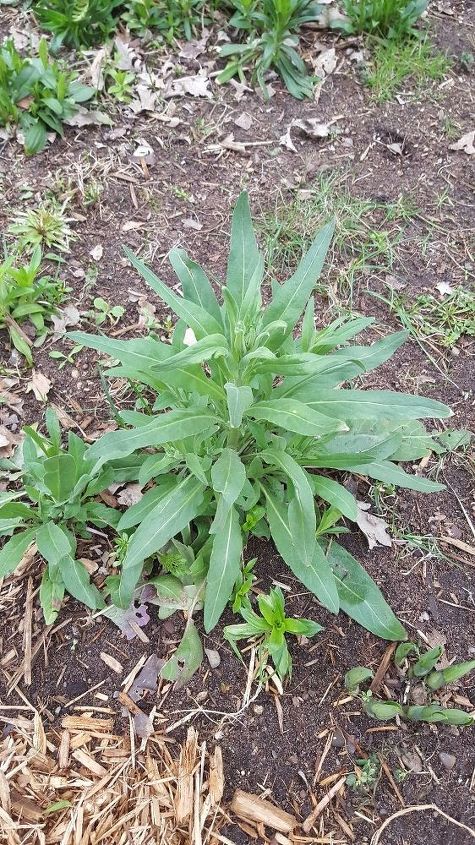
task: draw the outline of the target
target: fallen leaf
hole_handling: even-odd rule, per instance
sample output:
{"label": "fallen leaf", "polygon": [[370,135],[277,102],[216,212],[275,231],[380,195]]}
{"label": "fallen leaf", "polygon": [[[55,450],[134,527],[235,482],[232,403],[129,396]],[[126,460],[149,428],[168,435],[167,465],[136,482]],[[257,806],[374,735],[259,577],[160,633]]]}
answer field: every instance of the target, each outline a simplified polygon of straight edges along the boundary
{"label": "fallen leaf", "polygon": [[34,370],[33,369],[31,381],[27,384],[26,392],[33,391],[36,399],[41,402],[45,402],[48,394],[51,388],[51,382],[45,375],[38,371]]}
{"label": "fallen leaf", "polygon": [[130,623],[133,623],[141,628],[146,626],[150,620],[146,605],[142,604],[136,605],[134,600],[128,608],[124,609],[112,605],[101,612],[101,615],[105,616],[111,620],[121,631],[129,641],[136,637],[136,632]]}
{"label": "fallen leaf", "polygon": [[460,139],[449,146],[449,149],[458,151],[460,150],[465,152],[466,154],[471,155],[475,154],[475,130],[472,130],[461,137]]}
{"label": "fallen leaf", "polygon": [[246,111],[240,115],[234,120],[234,124],[245,131],[250,130],[253,124],[253,118]]}
{"label": "fallen leaf", "polygon": [[80,321],[80,313],[74,305],[68,305],[61,309],[56,315],[52,315],[51,319],[53,324],[54,335],[61,335],[65,333],[68,326],[77,325]]}
{"label": "fallen leaf", "polygon": [[195,97],[201,97],[212,98],[212,93],[209,89],[209,78],[202,74],[195,74],[197,75],[180,77],[171,81],[164,92],[164,98],[189,95]]}
{"label": "fallen leaf", "polygon": [[109,49],[106,47],[101,47],[96,53],[89,69],[88,73],[92,86],[98,91],[102,91],[104,87],[104,75],[103,68],[105,61],[109,54]]}
{"label": "fallen leaf", "polygon": [[357,523],[360,529],[365,535],[368,541],[369,549],[371,550],[379,545],[389,547],[392,545],[392,540],[387,532],[388,524],[381,518],[369,513],[370,504],[357,501],[358,509]]}
{"label": "fallen leaf", "polygon": [[154,111],[156,107],[157,97],[157,92],[153,91],[147,84],[138,84],[135,88],[136,95],[127,106],[136,114],[146,111]]}
{"label": "fallen leaf", "polygon": [[442,296],[450,295],[454,292],[454,288],[448,283],[444,282],[440,282],[435,285],[436,288]]}
{"label": "fallen leaf", "polygon": [[109,115],[99,110],[88,110],[83,107],[79,107],[78,111],[71,117],[64,121],[65,124],[75,127],[81,127],[89,125],[105,125],[112,126],[113,122]]}
{"label": "fallen leaf", "polygon": [[183,227],[187,229],[192,229],[197,231],[201,231],[203,227],[203,224],[193,218],[186,218],[182,221],[183,223]]}
{"label": "fallen leaf", "polygon": [[103,248],[102,244],[97,244],[90,250],[90,254],[92,258],[96,261],[100,261],[103,256]]}
{"label": "fallen leaf", "polygon": [[234,99],[238,102],[243,98],[246,93],[254,93],[252,88],[251,88],[245,84],[238,81],[234,79],[231,79],[229,84],[233,87],[234,91]]}
{"label": "fallen leaf", "polygon": [[293,124],[291,123],[288,127],[286,133],[280,137],[279,142],[280,145],[293,152],[297,153],[297,150],[292,140],[291,135],[291,129]]}
{"label": "fallen leaf", "polygon": [[118,503],[124,506],[129,507],[139,502],[143,498],[142,485],[135,483],[130,483],[121,490],[117,497]]}
{"label": "fallen leaf", "polygon": [[8,429],[5,425],[0,425],[0,458],[9,458],[13,452],[15,447],[20,443],[23,437],[20,433],[14,433]]}
{"label": "fallen leaf", "polygon": [[221,658],[219,652],[213,649],[208,649],[204,648],[205,652],[209,662],[211,669],[215,669],[219,666],[221,662]]}
{"label": "fallen leaf", "polygon": [[186,42],[180,51],[179,56],[188,60],[194,60],[205,51],[209,39],[210,33],[207,29],[202,29],[202,39]]}
{"label": "fallen leaf", "polygon": [[315,74],[322,79],[323,79],[334,71],[337,65],[336,48],[329,48],[320,53],[312,62]]}

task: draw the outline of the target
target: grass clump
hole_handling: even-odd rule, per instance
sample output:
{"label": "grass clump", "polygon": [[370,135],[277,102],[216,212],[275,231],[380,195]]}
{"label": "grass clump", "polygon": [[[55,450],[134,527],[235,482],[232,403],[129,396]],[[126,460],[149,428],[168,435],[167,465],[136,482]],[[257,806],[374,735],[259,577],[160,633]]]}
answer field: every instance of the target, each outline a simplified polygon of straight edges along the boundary
{"label": "grass clump", "polygon": [[373,42],[370,63],[364,74],[364,80],[371,90],[373,98],[378,102],[390,100],[406,81],[415,86],[416,92],[420,91],[423,85],[431,81],[440,81],[444,79],[451,67],[451,61],[445,54],[435,51],[428,37],[420,39],[413,38],[403,41],[388,40]]}
{"label": "grass clump", "polygon": [[414,26],[428,5],[428,0],[344,0],[343,8],[348,20],[338,25],[350,34],[361,33],[379,36],[399,41],[413,33]]}

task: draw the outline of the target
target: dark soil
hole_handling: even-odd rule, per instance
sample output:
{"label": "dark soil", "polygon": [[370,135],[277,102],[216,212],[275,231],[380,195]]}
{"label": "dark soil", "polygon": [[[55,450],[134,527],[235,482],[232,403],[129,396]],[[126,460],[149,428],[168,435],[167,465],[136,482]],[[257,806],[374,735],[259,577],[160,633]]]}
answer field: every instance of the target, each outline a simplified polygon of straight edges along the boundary
{"label": "dark soil", "polygon": [[[149,116],[117,117],[114,130],[94,127],[69,131],[42,154],[28,161],[13,144],[5,144],[0,152],[1,216],[5,229],[27,185],[34,191],[30,205],[52,193],[61,200],[71,197],[67,211],[77,238],[60,272],[72,290],[71,301],[85,312],[96,295],[127,308],[118,326],[102,325],[106,333],[137,324],[136,291],[154,305],[154,297],[122,257],[122,243],[140,251],[168,284],[176,283],[164,256],[179,242],[218,279],[224,275],[230,211],[240,189],[247,186],[256,216],[291,198],[294,188],[312,188],[321,173],[336,169],[344,174],[353,195],[390,203],[405,195],[414,198],[418,212],[406,228],[392,273],[409,299],[421,292],[434,292],[436,281],[467,286],[473,283],[475,214],[473,160],[462,152],[451,152],[443,127],[447,118],[459,128],[458,137],[473,128],[473,76],[459,69],[460,54],[473,50],[473,4],[454,2],[450,14],[438,3],[431,21],[439,47],[448,50],[456,63],[445,84],[429,86],[423,99],[408,96],[380,106],[374,104],[338,39],[339,66],[324,84],[319,104],[296,102],[278,86],[270,103],[248,93],[237,103],[232,88],[214,89],[214,100],[180,99],[175,104],[181,123],[173,129]],[[320,799],[326,790],[312,784],[329,728],[336,732],[320,776],[353,771],[357,758],[379,754],[391,769],[408,773],[399,787],[406,805],[432,803],[469,826],[475,825],[473,728],[377,723],[363,716],[358,701],[344,701],[343,674],[354,665],[378,666],[387,645],[345,618],[328,615],[293,579],[272,546],[262,541],[248,549],[248,557],[258,556],[259,587],[267,588],[273,578],[289,586],[288,608],[293,615],[310,617],[326,625],[323,634],[306,644],[292,643],[293,677],[280,700],[282,724],[274,695],[264,690],[238,717],[224,717],[240,710],[248,673],[224,644],[220,626],[203,642],[222,656],[217,670],[204,665],[184,692],[160,687],[156,700],[142,702],[148,710],[156,702],[165,729],[193,710],[202,710],[193,720],[203,738],[221,742],[229,797],[237,786],[253,792],[269,789],[272,800],[303,818],[311,811],[310,790]],[[154,618],[145,630],[149,643],[122,640],[113,624],[92,618],[70,599],[57,620],[65,623],[35,658],[32,685],[6,692],[22,658],[22,617],[27,575],[40,576],[40,563],[4,584],[0,598],[0,703],[22,706],[18,690],[53,724],[72,704],[110,707],[120,721],[121,709],[115,698],[122,681],[99,658],[104,651],[124,665],[124,678],[144,653],[167,656],[178,641],[183,623],[175,617],[160,625]],[[374,577],[413,638],[443,636],[449,660],[469,660],[475,647],[474,558],[445,545],[446,560],[420,553],[401,543],[368,552],[363,535],[353,534],[342,541]],[[413,340],[407,343],[390,362],[366,378],[366,386],[423,393],[451,404],[454,411],[453,427],[473,427],[473,342],[466,338],[457,343],[456,354],[435,349],[438,370]],[[448,484],[447,492],[425,496],[402,490],[381,502],[382,513],[394,529],[413,535],[451,536],[474,546],[468,518],[473,508],[473,477],[469,458],[454,455],[438,463],[437,476]],[[109,408],[96,373],[96,353],[84,351],[62,370],[47,354],[53,348],[50,340],[35,352],[35,367],[53,383],[48,397],[93,439],[109,419]],[[347,789],[336,810],[354,828],[356,845],[366,844],[386,817],[401,807],[384,772],[368,789]],[[468,844],[470,835],[429,812],[396,819],[383,834],[383,845]],[[362,276],[353,293],[353,310],[376,317],[384,332],[399,325],[383,303],[367,293],[388,291],[382,274]],[[317,142],[295,133],[296,155],[278,144],[293,117],[329,120],[339,115],[341,134]],[[2,372],[18,380],[15,390],[24,390],[32,374],[18,366],[2,335]],[[93,178],[104,188],[97,204],[84,207],[80,184]],[[26,392],[21,424],[38,420],[44,408]],[[236,141],[259,143],[244,154],[216,147],[232,131]],[[154,161],[144,168],[132,155],[141,138],[154,150]],[[475,703],[473,679],[461,684],[454,693]],[[350,842],[332,817],[325,825],[338,842]],[[35,605],[33,644],[44,632],[39,608]],[[244,111],[252,117],[252,128],[246,132],[233,123]],[[110,388],[118,402],[134,401],[118,383]],[[230,826],[226,833],[236,843],[250,841],[242,831]],[[328,300],[322,296],[317,303],[318,320],[327,319]],[[405,155],[394,155],[386,145],[403,139]],[[448,772],[438,753],[454,754],[455,766]],[[358,496],[369,501],[369,484],[359,481]],[[409,771],[408,752],[420,762],[420,771]],[[89,252],[100,243],[103,257],[95,263]],[[68,352],[72,344],[61,338],[53,347]],[[166,310],[155,306],[166,335]],[[105,550],[91,545],[85,555],[94,558]],[[181,725],[172,734],[180,739],[187,727]],[[433,459],[424,472],[437,471]],[[334,37],[318,33],[331,46]]]}

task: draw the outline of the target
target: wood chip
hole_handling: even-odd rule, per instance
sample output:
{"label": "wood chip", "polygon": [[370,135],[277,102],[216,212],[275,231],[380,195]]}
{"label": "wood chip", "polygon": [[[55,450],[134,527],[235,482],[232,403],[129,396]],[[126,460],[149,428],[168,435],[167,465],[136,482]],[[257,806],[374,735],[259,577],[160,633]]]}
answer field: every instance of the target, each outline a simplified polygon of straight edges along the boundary
{"label": "wood chip", "polygon": [[234,794],[231,804],[231,811],[240,818],[257,823],[262,823],[274,830],[283,833],[292,833],[297,824],[296,817],[282,810],[274,805],[269,801],[254,794],[248,793],[238,789]]}
{"label": "wood chip", "polygon": [[124,669],[121,663],[113,657],[105,652],[101,652],[100,655],[101,660],[113,671],[118,674],[123,674]]}
{"label": "wood chip", "polygon": [[343,775],[334,785],[325,796],[321,800],[305,820],[302,825],[303,830],[307,835],[314,825],[319,816],[328,805],[336,794],[343,788],[346,780],[346,775]]}
{"label": "wood chip", "polygon": [[193,773],[197,760],[198,738],[196,730],[191,727],[188,730],[186,742],[181,751],[178,766],[178,786],[175,801],[175,814],[178,824],[182,824],[190,818],[193,811],[194,802],[193,801],[194,790],[193,783]]}

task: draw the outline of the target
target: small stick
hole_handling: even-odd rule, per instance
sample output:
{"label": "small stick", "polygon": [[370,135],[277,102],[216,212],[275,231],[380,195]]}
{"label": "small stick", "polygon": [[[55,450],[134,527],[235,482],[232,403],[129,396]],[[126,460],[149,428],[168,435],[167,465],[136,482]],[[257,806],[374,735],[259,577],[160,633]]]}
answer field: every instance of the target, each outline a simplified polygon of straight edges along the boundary
{"label": "small stick", "polygon": [[398,818],[413,812],[426,811],[431,811],[437,813],[451,823],[459,827],[469,833],[474,840],[475,838],[475,830],[450,816],[443,811],[435,804],[424,804],[407,807],[398,811],[386,819],[378,830],[372,837],[370,845],[378,845],[383,832],[390,823],[397,818]]}
{"label": "small stick", "polygon": [[346,779],[346,774],[339,779],[324,797],[316,806],[310,814],[305,820],[302,825],[303,830],[307,835],[314,825],[318,817],[331,801],[336,794],[342,789]]}
{"label": "small stick", "polygon": [[32,681],[31,667],[32,659],[32,627],[33,605],[33,580],[31,576],[28,578],[27,593],[25,603],[24,628],[23,642],[24,654],[23,669],[24,667],[24,682],[26,686],[30,686]]}
{"label": "small stick", "polygon": [[133,715],[144,715],[143,711],[140,708],[126,692],[120,691],[118,695],[118,699],[121,704]]}
{"label": "small stick", "polygon": [[370,686],[370,691],[374,694],[378,692],[380,688],[393,654],[398,644],[394,642],[388,645]]}
{"label": "small stick", "polygon": [[396,796],[403,809],[406,805],[400,791],[397,786],[396,782],[394,780],[393,776],[389,767],[384,759],[381,754],[378,754],[381,766]]}

